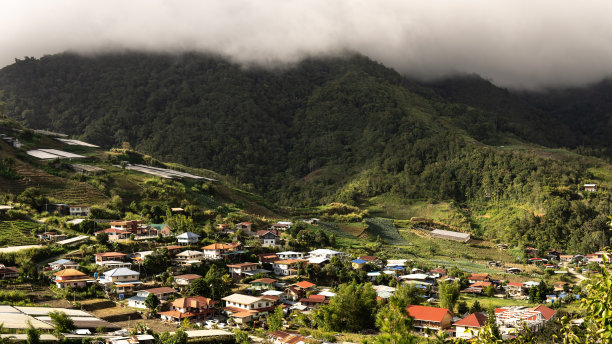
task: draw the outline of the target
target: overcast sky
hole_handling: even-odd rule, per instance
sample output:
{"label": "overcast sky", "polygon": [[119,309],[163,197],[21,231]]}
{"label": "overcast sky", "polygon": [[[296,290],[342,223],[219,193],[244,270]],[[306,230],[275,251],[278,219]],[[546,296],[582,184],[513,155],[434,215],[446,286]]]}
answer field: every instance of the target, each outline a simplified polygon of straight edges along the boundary
{"label": "overcast sky", "polygon": [[585,84],[612,75],[612,0],[588,1],[484,0],[480,1],[436,0],[411,1],[407,0],[317,0],[299,1],[283,0],[221,1],[141,0],[35,0],[3,1],[0,13],[0,67],[12,63],[15,58],[30,56],[38,57],[63,51],[100,52],[125,48],[152,51],[199,51],[220,53],[237,62],[271,65],[295,62],[306,56],[337,55],[347,51],[359,52],[411,76],[430,78],[456,73],[477,73],[501,86],[516,88],[531,88]]}

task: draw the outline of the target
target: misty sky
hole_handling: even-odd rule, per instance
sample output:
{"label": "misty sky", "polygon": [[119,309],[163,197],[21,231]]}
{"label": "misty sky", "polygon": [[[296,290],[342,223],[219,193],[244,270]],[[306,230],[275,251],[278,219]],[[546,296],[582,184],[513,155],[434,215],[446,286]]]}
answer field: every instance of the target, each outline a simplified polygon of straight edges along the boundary
{"label": "misty sky", "polygon": [[293,63],[306,56],[338,55],[348,51],[359,52],[411,76],[433,78],[456,73],[477,73],[501,86],[516,88],[531,88],[585,84],[612,75],[612,1],[551,1],[493,0],[471,1],[433,0],[412,1],[406,0],[319,0],[299,1],[283,0],[221,1],[141,0],[48,0],[34,1],[3,1],[0,13],[0,67],[12,63],[14,58],[35,57],[66,51],[93,53],[122,49],[168,52],[195,51],[220,53],[239,63],[271,65]]}

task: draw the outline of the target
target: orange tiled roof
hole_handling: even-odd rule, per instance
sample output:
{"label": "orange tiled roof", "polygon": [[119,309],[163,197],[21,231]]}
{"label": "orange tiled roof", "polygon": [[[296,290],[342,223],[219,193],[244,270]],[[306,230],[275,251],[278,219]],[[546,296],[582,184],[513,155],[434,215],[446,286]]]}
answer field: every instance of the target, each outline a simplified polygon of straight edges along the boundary
{"label": "orange tiled roof", "polygon": [[192,280],[200,278],[202,278],[202,276],[195,274],[183,274],[185,275],[180,275],[174,276],[174,279],[179,279]]}
{"label": "orange tiled roof", "polygon": [[56,276],[64,277],[81,276],[87,276],[86,274],[75,269],[70,268],[70,269],[61,270],[54,274]]}
{"label": "orange tiled roof", "polygon": [[191,312],[188,312],[182,313],[176,310],[172,310],[172,311],[159,312],[158,314],[172,317],[180,319],[184,318],[188,318],[196,316],[196,314]]}
{"label": "orange tiled roof", "polygon": [[96,256],[105,257],[123,256],[126,256],[126,254],[118,252],[106,252],[102,253],[97,253]]}
{"label": "orange tiled roof", "polygon": [[203,250],[219,250],[228,249],[232,249],[236,246],[224,244],[219,243],[215,243],[213,244],[212,244],[202,247]]}
{"label": "orange tiled roof", "polygon": [[315,284],[308,281],[302,281],[292,285],[299,287],[303,289],[307,289],[311,287],[316,286]]}
{"label": "orange tiled roof", "polygon": [[211,307],[218,302],[208,298],[200,296],[196,296],[192,297],[181,298],[176,300],[171,303],[172,306],[179,308],[184,308],[189,307],[194,308]]}
{"label": "orange tiled roof", "polygon": [[431,307],[427,306],[413,305],[408,305],[407,310],[408,314],[416,320],[421,320],[437,322],[441,322],[446,314],[448,313],[452,315],[448,309],[444,308]]}
{"label": "orange tiled roof", "polygon": [[460,326],[478,328],[479,328],[483,327],[486,323],[487,319],[487,316],[480,312],[476,312],[476,313],[471,314],[455,323],[453,325]]}
{"label": "orange tiled roof", "polygon": [[539,306],[531,308],[531,310],[535,311],[539,311],[542,315],[542,317],[546,320],[550,320],[556,313],[556,311],[543,305],[539,305]]}
{"label": "orange tiled roof", "polygon": [[274,262],[274,264],[279,264],[288,265],[303,262],[307,262],[307,260],[299,259],[287,259],[283,260],[279,260]]}

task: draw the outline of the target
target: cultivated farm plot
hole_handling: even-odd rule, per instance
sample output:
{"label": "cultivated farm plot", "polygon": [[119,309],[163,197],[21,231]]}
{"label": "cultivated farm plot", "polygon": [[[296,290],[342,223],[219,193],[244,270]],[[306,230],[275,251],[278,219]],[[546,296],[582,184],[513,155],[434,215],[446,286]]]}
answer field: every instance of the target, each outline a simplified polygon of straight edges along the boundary
{"label": "cultivated farm plot", "polygon": [[366,224],[369,226],[368,233],[375,238],[380,237],[384,242],[388,244],[399,245],[408,245],[409,243],[399,232],[395,227],[392,219],[380,218],[365,219]]}
{"label": "cultivated farm plot", "polygon": [[36,244],[37,242],[36,238],[32,234],[32,230],[39,227],[40,224],[24,221],[0,221],[0,247],[28,245]]}
{"label": "cultivated farm plot", "polygon": [[324,230],[329,234],[333,234],[336,238],[336,244],[342,248],[346,248],[360,246],[367,242],[344,231],[340,229],[338,224],[330,222],[321,222],[318,226]]}
{"label": "cultivated farm plot", "polygon": [[368,233],[366,231],[367,227],[365,226],[361,223],[349,223],[347,224],[339,224],[337,225],[340,230],[350,235],[361,238],[366,238],[368,237]]}
{"label": "cultivated farm plot", "polygon": [[41,192],[46,195],[54,198],[62,202],[69,203],[76,203],[93,204],[105,201],[107,197],[97,189],[86,183],[67,179],[52,175],[42,170],[34,168],[28,165],[18,163],[16,168],[17,172],[24,179],[10,183],[15,186],[11,192],[20,193],[28,187],[36,187],[40,188]]}
{"label": "cultivated farm plot", "polygon": [[428,231],[413,229],[400,229],[401,234],[416,247],[422,248],[418,252],[419,256],[428,260],[435,259],[439,257],[451,257],[455,263],[461,260],[487,262],[487,261],[498,260],[507,263],[513,263],[516,259],[509,254],[508,250],[499,250],[492,244],[488,242],[476,241],[470,243],[466,243],[442,239],[434,239],[428,236]]}

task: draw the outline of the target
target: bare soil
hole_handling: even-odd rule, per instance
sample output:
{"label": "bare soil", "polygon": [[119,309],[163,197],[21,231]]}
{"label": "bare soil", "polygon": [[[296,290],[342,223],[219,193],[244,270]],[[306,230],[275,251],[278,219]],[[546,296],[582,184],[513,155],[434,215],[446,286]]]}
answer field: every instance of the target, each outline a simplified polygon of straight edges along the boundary
{"label": "bare soil", "polygon": [[179,326],[162,321],[158,319],[137,319],[139,320],[128,321],[112,322],[116,325],[126,329],[130,327],[134,327],[138,322],[147,326],[156,333],[167,331],[169,332],[176,331],[179,327]]}

